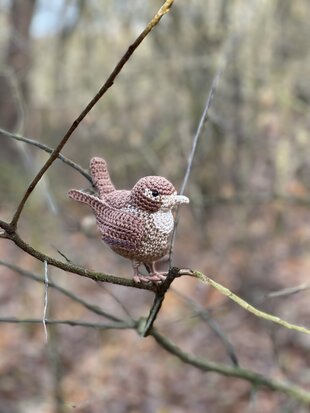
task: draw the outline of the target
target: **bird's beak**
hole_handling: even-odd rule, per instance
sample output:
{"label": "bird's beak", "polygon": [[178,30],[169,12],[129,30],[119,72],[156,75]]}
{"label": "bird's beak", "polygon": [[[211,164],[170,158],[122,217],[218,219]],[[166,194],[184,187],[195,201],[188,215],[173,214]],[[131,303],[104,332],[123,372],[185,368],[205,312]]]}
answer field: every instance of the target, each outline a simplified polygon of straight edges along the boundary
{"label": "bird's beak", "polygon": [[183,195],[174,195],[174,205],[176,205],[184,203],[189,203],[189,198]]}
{"label": "bird's beak", "polygon": [[181,195],[173,194],[172,195],[166,196],[164,200],[163,201],[162,207],[164,210],[168,210],[180,204],[187,203],[189,203],[189,198],[185,196]]}

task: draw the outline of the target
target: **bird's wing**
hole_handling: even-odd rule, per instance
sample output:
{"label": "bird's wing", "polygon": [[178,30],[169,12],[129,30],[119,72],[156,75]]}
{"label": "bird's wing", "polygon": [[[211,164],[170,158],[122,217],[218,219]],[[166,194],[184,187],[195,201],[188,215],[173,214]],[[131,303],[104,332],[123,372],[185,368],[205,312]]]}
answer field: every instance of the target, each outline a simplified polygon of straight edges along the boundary
{"label": "bird's wing", "polygon": [[68,194],[70,198],[88,205],[92,208],[96,218],[98,228],[102,235],[102,239],[111,247],[118,247],[128,251],[133,250],[139,246],[144,234],[144,227],[143,222],[139,217],[121,209],[114,208],[104,200],[97,197],[78,190],[70,190]]}
{"label": "bird's wing", "polygon": [[102,235],[102,239],[111,247],[117,247],[129,251],[138,248],[142,240],[144,233],[143,221],[135,215],[129,213],[129,212],[109,207],[104,210],[100,214],[96,214],[97,224]]}

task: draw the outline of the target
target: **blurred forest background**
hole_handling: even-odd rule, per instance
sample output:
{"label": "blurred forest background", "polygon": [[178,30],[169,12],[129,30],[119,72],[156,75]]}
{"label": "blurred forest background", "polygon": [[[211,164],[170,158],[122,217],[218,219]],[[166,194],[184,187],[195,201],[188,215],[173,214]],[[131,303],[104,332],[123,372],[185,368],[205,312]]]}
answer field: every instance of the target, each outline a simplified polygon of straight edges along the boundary
{"label": "blurred forest background", "polygon": [[[130,188],[141,176],[154,174],[166,176],[179,188],[183,178],[194,134],[220,61],[229,45],[228,62],[214,99],[206,129],[199,144],[186,194],[192,199],[189,207],[182,207],[173,263],[178,266],[198,269],[233,290],[253,305],[297,324],[310,326],[309,289],[280,297],[268,296],[273,291],[309,283],[310,263],[310,149],[309,141],[310,65],[310,8],[308,0],[176,0],[171,11],[144,41],[108,93],[95,107],[71,138],[62,153],[86,168],[92,155],[107,159],[114,184],[120,188]],[[49,326],[49,341],[46,345],[42,325],[2,323],[0,327],[0,411],[4,413],[45,413],[75,411],[94,413],[181,413],[302,412],[307,411],[280,394],[260,391],[255,395],[250,385],[240,380],[202,372],[184,364],[160,348],[152,338],[140,339],[134,331],[108,331],[66,326]],[[72,122],[98,90],[124,52],[161,4],[160,0],[0,0],[0,128],[28,136],[54,148]],[[231,364],[223,343],[198,315],[197,308],[205,309],[229,339],[242,366],[274,378],[291,381],[310,391],[310,344],[309,337],[257,319],[218,293],[187,277],[175,281],[155,325],[186,350],[218,362]],[[75,263],[99,271],[130,277],[132,270],[129,262],[110,251],[100,240],[87,209],[69,200],[66,194],[70,188],[86,188],[88,184],[77,171],[56,160],[30,199],[22,216],[19,232],[34,247],[60,259],[59,250]],[[29,182],[49,155],[35,147],[18,142],[0,132],[0,217],[9,221]],[[123,316],[118,299],[135,318],[147,315],[152,299],[149,292],[101,284],[50,267],[50,279],[90,302]],[[0,317],[42,318],[44,287],[0,265]],[[101,319],[57,292],[49,289],[49,318],[90,321]],[[44,266],[3,238],[0,242],[0,259],[42,275]],[[185,297],[189,297],[197,304],[193,307]]]}

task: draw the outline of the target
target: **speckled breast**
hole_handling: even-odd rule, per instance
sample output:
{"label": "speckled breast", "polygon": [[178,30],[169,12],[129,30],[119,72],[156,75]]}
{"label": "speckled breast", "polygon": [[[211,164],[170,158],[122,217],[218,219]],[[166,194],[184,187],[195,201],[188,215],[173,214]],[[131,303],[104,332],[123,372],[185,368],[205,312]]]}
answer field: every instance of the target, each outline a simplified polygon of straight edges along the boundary
{"label": "speckled breast", "polygon": [[144,262],[155,261],[163,257],[168,252],[169,246],[169,237],[173,229],[173,217],[171,211],[165,213],[159,212],[149,215],[148,220],[146,220],[145,231],[145,235],[142,241],[141,246],[139,249],[140,258],[136,258]]}
{"label": "speckled breast", "polygon": [[174,223],[173,216],[171,211],[165,212],[158,212],[150,214],[148,213],[139,211],[137,215],[143,222],[143,236],[137,247],[133,250],[125,250],[124,248],[112,247],[113,250],[122,256],[144,262],[152,262],[158,260],[167,254],[169,247],[169,237],[172,232]]}

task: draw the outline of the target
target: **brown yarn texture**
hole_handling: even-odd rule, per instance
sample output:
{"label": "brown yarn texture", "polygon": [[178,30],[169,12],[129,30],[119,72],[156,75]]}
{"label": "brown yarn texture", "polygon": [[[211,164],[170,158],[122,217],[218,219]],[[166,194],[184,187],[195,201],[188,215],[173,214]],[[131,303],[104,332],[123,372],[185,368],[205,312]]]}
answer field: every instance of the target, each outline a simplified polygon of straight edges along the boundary
{"label": "brown yarn texture", "polygon": [[169,236],[173,228],[173,217],[169,207],[163,212],[162,207],[176,192],[175,188],[166,178],[158,176],[149,176],[141,178],[135,185],[132,190],[116,190],[111,181],[105,160],[96,157],[91,159],[90,166],[90,172],[98,195],[92,195],[76,190],[70,190],[68,194],[70,198],[88,205],[92,208],[96,218],[97,225],[103,240],[114,251],[123,256],[142,263],[154,262],[162,257],[167,253]]}

